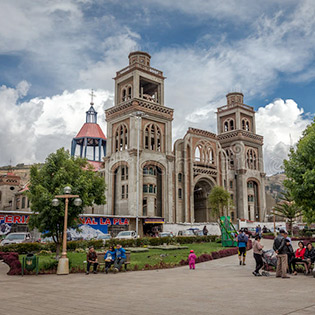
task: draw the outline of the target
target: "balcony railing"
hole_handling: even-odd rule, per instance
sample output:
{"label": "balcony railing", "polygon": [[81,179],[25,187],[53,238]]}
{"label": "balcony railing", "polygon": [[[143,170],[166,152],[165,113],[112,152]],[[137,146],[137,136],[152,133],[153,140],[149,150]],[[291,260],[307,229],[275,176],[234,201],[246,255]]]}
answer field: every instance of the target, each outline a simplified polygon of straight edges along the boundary
{"label": "balcony railing", "polygon": [[149,72],[155,75],[163,77],[163,72],[154,68],[139,63],[135,63],[131,65],[129,65],[126,67],[115,73],[117,77],[122,75],[127,72],[135,68],[137,69],[141,69]]}

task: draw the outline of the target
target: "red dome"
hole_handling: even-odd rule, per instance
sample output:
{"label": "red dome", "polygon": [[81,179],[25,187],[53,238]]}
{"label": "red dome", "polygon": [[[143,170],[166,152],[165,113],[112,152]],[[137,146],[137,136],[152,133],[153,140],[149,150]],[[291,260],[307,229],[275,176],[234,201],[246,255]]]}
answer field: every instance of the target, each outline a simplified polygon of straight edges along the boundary
{"label": "red dome", "polygon": [[74,139],[81,138],[97,138],[106,140],[107,139],[104,134],[99,125],[94,123],[85,123],[77,135]]}

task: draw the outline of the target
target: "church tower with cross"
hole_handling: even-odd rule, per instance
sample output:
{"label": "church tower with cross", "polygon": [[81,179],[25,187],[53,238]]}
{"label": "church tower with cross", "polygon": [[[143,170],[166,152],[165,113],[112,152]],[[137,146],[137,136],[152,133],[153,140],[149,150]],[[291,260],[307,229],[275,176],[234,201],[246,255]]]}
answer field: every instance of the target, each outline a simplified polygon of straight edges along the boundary
{"label": "church tower with cross", "polygon": [[95,96],[93,89],[91,93],[91,98],[90,107],[86,114],[86,121],[82,127],[77,135],[73,138],[71,146],[71,156],[78,155],[83,158],[87,158],[91,164],[98,169],[97,165],[102,163],[103,159],[106,155],[106,144],[107,140],[102,130],[97,122],[97,113],[94,108],[94,104],[93,99]]}

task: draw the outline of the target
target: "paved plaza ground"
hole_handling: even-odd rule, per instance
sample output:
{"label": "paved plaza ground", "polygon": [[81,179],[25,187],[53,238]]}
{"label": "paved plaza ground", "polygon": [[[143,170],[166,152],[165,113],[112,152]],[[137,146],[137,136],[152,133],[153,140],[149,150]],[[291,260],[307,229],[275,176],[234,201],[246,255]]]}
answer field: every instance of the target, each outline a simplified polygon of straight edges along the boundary
{"label": "paved plaza ground", "polygon": [[[1,301],[0,314],[12,315],[19,314],[31,315],[42,314],[77,314],[183,314],[281,314],[315,314],[315,279],[311,276],[298,275],[287,279],[275,278],[274,274],[270,277],[255,277],[251,274],[254,268],[254,260],[250,250],[246,266],[239,266],[236,255],[196,265],[196,271],[189,270],[187,266],[172,269],[130,272],[116,274],[91,274],[87,276],[83,274],[73,274],[66,276],[49,275],[29,276],[7,276],[7,265],[0,264],[0,295]],[[271,248],[272,242],[264,239],[265,248]]]}

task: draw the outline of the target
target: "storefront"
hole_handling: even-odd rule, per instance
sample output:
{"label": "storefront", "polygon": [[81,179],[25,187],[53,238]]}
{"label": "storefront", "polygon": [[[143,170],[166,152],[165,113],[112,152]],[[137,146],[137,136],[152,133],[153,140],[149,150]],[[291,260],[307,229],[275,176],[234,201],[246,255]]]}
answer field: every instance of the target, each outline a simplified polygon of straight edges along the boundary
{"label": "storefront", "polygon": [[159,232],[162,232],[163,230],[164,218],[146,218],[144,219],[143,220],[143,235],[146,236],[157,236]]}

